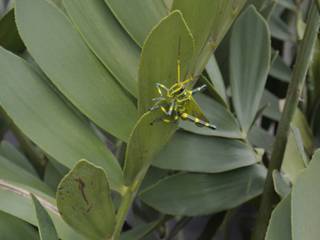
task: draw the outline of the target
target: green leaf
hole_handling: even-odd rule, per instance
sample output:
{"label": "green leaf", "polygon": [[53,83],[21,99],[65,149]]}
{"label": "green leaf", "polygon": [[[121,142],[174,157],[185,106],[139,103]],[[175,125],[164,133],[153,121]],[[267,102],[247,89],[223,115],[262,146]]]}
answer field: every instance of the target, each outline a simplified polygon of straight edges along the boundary
{"label": "green leaf", "polygon": [[285,82],[290,82],[292,77],[292,71],[288,65],[282,60],[280,56],[277,56],[271,67],[270,72],[269,74],[273,77]]}
{"label": "green leaf", "polygon": [[295,127],[299,129],[303,142],[306,152],[311,155],[314,149],[313,139],[313,135],[308,122],[303,112],[298,108],[297,108],[294,115],[293,120],[291,124]]}
{"label": "green leaf", "polygon": [[320,231],[318,223],[320,222],[320,214],[318,210],[320,207],[320,189],[317,185],[320,180],[319,170],[320,172],[320,152],[319,150],[314,154],[313,158],[308,167],[298,179],[293,187],[292,198],[292,234],[293,240],[307,239],[310,240],[318,240],[320,233]]}
{"label": "green leaf", "polygon": [[301,137],[300,131],[296,128],[292,128],[290,132],[288,137],[288,141],[286,146],[285,153],[282,165],[282,169],[287,175],[292,182],[295,182],[297,178],[305,168],[308,162],[306,155]]}
{"label": "green leaf", "polygon": [[272,213],[265,240],[292,240],[291,227],[291,196],[289,195],[279,203]]}
{"label": "green leaf", "polygon": [[[219,0],[211,1],[213,0],[175,0],[172,7],[173,10],[180,10],[182,13],[195,39],[195,54],[196,60],[205,50],[210,54],[207,58],[211,55],[212,49],[216,49],[219,44],[227,32],[231,25],[234,20],[244,5],[247,0],[235,0],[231,1]],[[207,43],[209,39],[209,48],[204,47]]]}
{"label": "green leaf", "polygon": [[54,196],[54,192],[45,184],[37,177],[28,172],[22,168],[20,166],[16,165],[9,160],[1,156],[0,157],[0,178],[4,180],[10,181],[10,182],[22,184],[39,190],[49,195]]}
{"label": "green leaf", "polygon": [[215,137],[201,136],[182,131],[178,131],[171,141],[164,148],[158,156],[153,160],[153,165],[160,168],[185,171],[213,173],[222,172],[250,165],[257,163],[258,160],[252,148],[241,141]]}
{"label": "green leaf", "polygon": [[85,160],[81,160],[75,166],[63,179],[59,185],[57,193],[57,205],[63,219],[76,230],[90,239],[95,240],[109,239],[114,231],[115,223],[115,214],[110,192],[108,181],[103,169],[95,166]]}
{"label": "green leaf", "polygon": [[149,235],[150,235],[157,225],[159,225],[159,222],[157,221],[146,224],[140,224],[136,227],[129,231],[127,231],[121,235],[120,240],[140,240],[144,239]]}
{"label": "green leaf", "polygon": [[125,180],[128,185],[138,180],[135,178],[143,176],[150,165],[153,158],[169,140],[177,128],[176,124],[167,124],[161,121],[162,122],[151,123],[156,119],[162,116],[163,112],[161,111],[152,111],[154,112],[149,112],[143,115],[138,122],[131,135],[129,143],[127,147],[125,164],[124,171]]}
{"label": "green leaf", "polygon": [[137,116],[135,105],[112,76],[90,50],[83,41],[80,35],[60,10],[52,4],[44,0],[16,0],[16,19],[19,31],[29,51],[41,68],[47,75],[54,84],[65,96],[73,104],[85,115],[99,126],[118,138],[127,141]]}
{"label": "green leaf", "polygon": [[265,108],[262,114],[267,117],[273,120],[278,121],[280,120],[281,114],[280,103],[280,99],[274,95],[274,94],[267,90],[264,90],[262,98],[260,102],[260,109],[263,108]]}
{"label": "green leaf", "polygon": [[274,136],[264,129],[256,125],[253,125],[248,135],[248,139],[250,143],[254,146],[259,148],[263,148],[264,150],[271,151],[273,142],[274,142],[275,138]]}
{"label": "green leaf", "polygon": [[[271,55],[271,50],[270,35],[267,24],[261,15],[256,10],[252,5],[239,17],[233,28],[231,39],[230,54],[230,77],[233,103],[236,113],[242,127],[243,131],[247,133],[252,124],[258,110],[263,93],[270,65]],[[253,44],[260,51],[252,51]]]}
{"label": "green leaf", "polygon": [[291,184],[289,179],[283,174],[279,171],[278,170],[274,170],[272,173],[273,180],[274,186],[274,188],[276,192],[281,198],[285,198],[291,191]]}
{"label": "green leaf", "polygon": [[56,191],[58,186],[58,185],[62,179],[68,172],[69,170],[65,167],[57,162],[53,159],[49,159],[49,160],[47,163],[43,178],[44,182],[52,189]]}
{"label": "green leaf", "polygon": [[7,240],[19,240],[23,239],[30,240],[38,240],[39,238],[38,234],[36,230],[33,226],[28,223],[21,220],[13,216],[2,211],[0,211],[0,239]]}
{"label": "green leaf", "polygon": [[25,49],[24,43],[22,41],[20,37],[16,26],[14,13],[14,9],[10,9],[0,20],[0,46],[1,46],[13,52],[20,53],[24,51]]}
{"label": "green leaf", "polygon": [[164,213],[172,215],[181,215],[190,216],[207,215],[236,207],[260,194],[262,192],[264,181],[266,174],[266,169],[260,165],[254,165],[252,166],[218,174],[200,174],[186,173],[174,175],[163,180],[141,193],[142,200],[152,207]]}
{"label": "green leaf", "polygon": [[126,89],[135,96],[137,96],[137,77],[140,53],[140,48],[134,43],[114,17],[112,13],[106,5],[103,0],[93,0],[89,1],[85,0],[71,0],[67,1],[64,1],[64,5],[71,19],[81,32],[83,37],[96,55],[119,82]]}
{"label": "green leaf", "polygon": [[25,61],[0,48],[0,70],[3,75],[0,80],[1,85],[0,104],[7,114],[14,122],[20,130],[44,151],[65,166],[72,167],[79,159],[86,158],[91,159],[96,164],[103,167],[107,172],[112,188],[119,190],[123,182],[123,178],[120,166],[117,161],[93,132],[89,126],[74,114],[60,98],[49,87]]}
{"label": "green leaf", "polygon": [[142,46],[147,36],[152,29],[161,19],[167,15],[167,11],[166,7],[162,1],[156,0],[147,0],[149,1],[141,0],[104,0],[120,23],[136,43],[140,46]]}
{"label": "green leaf", "polygon": [[[8,182],[0,180],[0,210],[21,219],[34,225],[37,225],[37,221],[32,201],[31,199],[30,192],[21,187],[16,184],[14,185]],[[53,203],[54,199],[41,197],[41,199],[37,193],[37,197],[41,203],[46,209],[50,215],[55,225],[60,238],[74,240],[72,239],[83,240],[85,239],[80,235],[75,232],[64,222],[58,212],[57,208]]]}
{"label": "green leaf", "polygon": [[206,69],[212,83],[219,94],[224,100],[227,104],[228,100],[226,94],[226,90],[224,81],[218,64],[214,55],[213,54],[210,58],[206,67]]}
{"label": "green leaf", "polygon": [[35,176],[37,176],[37,173],[34,168],[26,157],[10,143],[6,141],[2,141],[0,144],[0,155],[9,160],[16,165],[22,168],[30,173]]}
{"label": "green leaf", "polygon": [[142,50],[139,74],[139,92],[138,105],[139,113],[142,114],[149,110],[149,109],[153,104],[152,98],[158,97],[159,94],[156,88],[156,83],[160,83],[168,87],[170,87],[177,82],[177,62],[179,53],[180,51],[181,71],[181,76],[186,77],[188,73],[188,69],[193,53],[193,38],[185,23],[181,14],[179,11],[174,11],[167,17],[162,20],[153,30],[146,40]]}
{"label": "green leaf", "polygon": [[294,42],[295,40],[290,31],[290,27],[281,19],[281,17],[276,14],[272,14],[268,21],[269,23],[270,28],[272,37],[276,38],[277,39],[285,41],[289,41]]}
{"label": "green leaf", "polygon": [[180,123],[180,127],[187,131],[203,135],[210,136],[217,136],[229,138],[238,138],[236,139],[243,138],[241,133],[239,125],[237,121],[234,117],[232,113],[224,106],[212,99],[203,94],[199,94],[194,97],[197,102],[198,103],[208,119],[211,123],[217,126],[217,129],[213,131],[213,130],[206,128],[201,128],[190,122],[182,121]]}
{"label": "green leaf", "polygon": [[32,194],[31,195],[36,213],[36,214],[38,221],[38,226],[41,240],[57,240],[59,239],[55,228],[53,223],[48,213],[45,208],[44,208],[36,197]]}

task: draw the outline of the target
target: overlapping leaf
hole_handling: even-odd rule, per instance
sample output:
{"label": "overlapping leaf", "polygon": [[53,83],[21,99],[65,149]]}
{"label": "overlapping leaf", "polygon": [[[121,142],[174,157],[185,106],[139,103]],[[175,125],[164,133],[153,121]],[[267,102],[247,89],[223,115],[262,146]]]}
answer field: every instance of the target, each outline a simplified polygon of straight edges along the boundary
{"label": "overlapping leaf", "polygon": [[0,104],[19,129],[43,150],[62,164],[71,168],[79,159],[86,158],[91,159],[96,164],[103,167],[107,171],[112,187],[120,190],[122,182],[122,172],[116,160],[110,152],[106,149],[104,145],[92,131],[88,125],[84,122],[75,114],[68,107],[49,87],[25,61],[0,48],[0,69],[3,75],[0,80],[1,85]]}
{"label": "overlapping leaf", "polygon": [[197,172],[218,173],[250,165],[255,164],[258,160],[253,150],[249,146],[238,140],[227,139],[214,137],[201,136],[181,131],[176,133],[172,140],[161,152],[153,162],[153,165],[165,169]]}
{"label": "overlapping leaf", "polygon": [[64,1],[64,5],[70,17],[74,23],[79,29],[83,37],[96,55],[104,64],[117,80],[131,93],[135,96],[137,95],[137,78],[140,50],[138,46],[134,43],[114,17],[112,13],[105,4],[104,0],[70,0]]}
{"label": "overlapping leaf", "polygon": [[72,103],[84,114],[99,126],[115,136],[126,141],[137,117],[135,105],[112,76],[90,50],[83,41],[80,35],[60,10],[45,0],[31,0],[27,1],[21,0],[16,0],[16,19],[19,31],[29,51],[41,68],[47,75],[54,84],[65,96]]}
{"label": "overlapping leaf", "polygon": [[167,178],[159,182],[142,192],[140,196],[144,202],[156,209],[164,213],[172,215],[184,215],[189,216],[206,215],[233,208],[253,198],[262,192],[266,171],[264,167],[259,165],[252,166],[219,174],[198,174],[188,173],[178,174]]}
{"label": "overlapping leaf", "polygon": [[132,38],[140,46],[142,46],[147,36],[152,29],[163,17],[167,15],[168,10],[162,1],[156,0],[147,0],[149,1],[141,0],[129,0],[131,1],[123,0],[105,0],[106,3],[112,11],[117,19],[126,30]]}

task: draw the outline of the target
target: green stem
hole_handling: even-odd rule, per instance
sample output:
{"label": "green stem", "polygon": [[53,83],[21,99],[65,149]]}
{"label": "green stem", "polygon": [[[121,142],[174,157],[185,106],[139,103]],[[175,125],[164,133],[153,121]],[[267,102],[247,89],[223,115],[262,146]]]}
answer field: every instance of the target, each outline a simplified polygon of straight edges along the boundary
{"label": "green stem", "polygon": [[124,194],[122,198],[121,203],[118,210],[116,217],[116,223],[115,230],[113,235],[113,239],[116,240],[118,240],[120,237],[121,231],[126,219],[127,214],[130,208],[135,196],[135,190],[130,188],[128,188]]}
{"label": "green stem", "polygon": [[275,193],[272,178],[272,172],[276,169],[280,169],[282,163],[287,142],[287,139],[290,128],[290,124],[293,118],[294,113],[297,107],[298,101],[303,88],[307,72],[311,59],[312,52],[316,39],[320,21],[319,13],[315,4],[313,3],[308,17],[306,31],[299,50],[298,53],[296,63],[293,70],[293,77],[288,89],[286,101],[280,122],[270,162],[261,203],[256,226],[252,236],[252,240],[264,240],[266,231],[273,208],[279,200],[277,194]]}

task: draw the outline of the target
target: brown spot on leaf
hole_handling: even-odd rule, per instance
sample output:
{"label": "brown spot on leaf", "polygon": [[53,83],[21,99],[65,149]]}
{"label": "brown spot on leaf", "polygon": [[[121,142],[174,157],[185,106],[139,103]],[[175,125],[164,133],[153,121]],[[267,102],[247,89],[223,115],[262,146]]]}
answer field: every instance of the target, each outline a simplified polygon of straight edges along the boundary
{"label": "brown spot on leaf", "polygon": [[79,191],[80,191],[83,198],[87,205],[89,205],[89,202],[86,196],[84,191],[85,185],[85,184],[81,178],[79,177],[80,178],[75,178],[75,181],[78,182]]}

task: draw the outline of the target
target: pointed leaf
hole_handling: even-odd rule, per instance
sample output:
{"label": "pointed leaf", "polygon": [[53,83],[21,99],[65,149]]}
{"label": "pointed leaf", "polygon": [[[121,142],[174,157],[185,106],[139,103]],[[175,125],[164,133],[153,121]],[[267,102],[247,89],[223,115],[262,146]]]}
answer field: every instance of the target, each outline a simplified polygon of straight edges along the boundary
{"label": "pointed leaf", "polygon": [[151,30],[161,19],[167,15],[167,10],[163,2],[158,0],[147,0],[149,1],[141,0],[129,0],[131,1],[123,0],[104,0],[120,23],[132,38],[139,46],[143,45],[144,41]]}
{"label": "pointed leaf", "polygon": [[218,64],[216,59],[214,55],[213,54],[210,58],[206,67],[207,72],[215,88],[219,94],[224,100],[225,102],[229,102],[228,101],[226,94],[226,90],[224,81]]}
{"label": "pointed leaf", "polygon": [[138,122],[131,135],[129,143],[127,147],[125,165],[124,170],[124,174],[127,184],[131,184],[135,181],[138,176],[142,177],[150,165],[153,158],[160,150],[169,140],[177,128],[176,124],[168,124],[161,122],[159,122],[152,124],[153,121],[158,118],[164,114],[160,111],[156,111],[152,112],[149,112],[143,115]]}
{"label": "pointed leaf", "polygon": [[44,208],[36,197],[32,194],[31,196],[32,198],[38,221],[38,224],[40,236],[41,240],[57,240],[59,239],[55,228],[53,223],[48,213],[45,208]]}
{"label": "pointed leaf", "polygon": [[60,10],[55,6],[45,0],[16,0],[16,19],[19,31],[29,51],[39,65],[58,89],[85,115],[102,128],[119,138],[126,141],[136,119],[136,110],[134,104],[131,100],[111,75],[94,55],[82,40],[80,35]]}
{"label": "pointed leaf", "polygon": [[62,216],[65,221],[76,230],[92,240],[101,240],[110,238],[113,232],[115,225],[115,214],[110,192],[109,185],[105,174],[102,168],[97,167],[82,159],[63,179],[59,185],[57,193],[57,205]]}
{"label": "pointed leaf", "polygon": [[[233,28],[231,39],[230,58],[230,75],[233,104],[239,120],[244,132],[247,133],[254,119],[259,107],[266,81],[270,65],[271,51],[270,35],[267,24],[261,15],[257,12],[255,8],[251,6],[239,17]],[[253,44],[260,51],[252,51]]]}
{"label": "pointed leaf", "polygon": [[168,87],[170,87],[177,82],[177,62],[179,53],[180,51],[181,71],[181,76],[185,77],[188,72],[188,68],[193,52],[193,38],[186,25],[179,11],[174,11],[167,17],[162,20],[153,30],[146,40],[142,52],[139,73],[139,96],[138,100],[139,110],[140,115],[149,110],[153,103],[152,99],[159,96],[156,87],[156,83],[160,83]]}
{"label": "pointed leaf", "polygon": [[135,96],[137,96],[137,76],[140,53],[140,49],[132,40],[123,29],[121,25],[117,21],[103,0],[93,0],[89,1],[85,0],[70,0],[64,1],[64,5],[71,19],[81,32],[83,37],[87,42],[89,46],[97,56],[119,82],[126,89]]}
{"label": "pointed leaf", "polygon": [[154,166],[165,169],[185,171],[215,173],[222,172],[254,164],[258,161],[253,150],[249,146],[238,140],[231,140],[223,138],[201,136],[181,131],[178,131],[172,139],[155,159],[153,163]]}
{"label": "pointed leaf", "polygon": [[[233,1],[217,0],[214,1],[210,0],[175,0],[172,7],[173,10],[180,10],[182,13],[195,39],[195,54],[197,58],[203,50],[207,50],[211,55],[212,49],[216,48],[219,44],[242,8],[247,0],[231,0]],[[205,49],[204,47],[209,39],[211,48]]]}
{"label": "pointed leaf", "polygon": [[123,179],[121,169],[117,161],[93,132],[92,129],[75,114],[68,107],[34,70],[23,60],[5,50],[0,48],[0,70],[3,75],[0,80],[1,85],[0,92],[0,104],[6,113],[20,130],[44,151],[62,164],[68,167],[72,167],[78,160],[85,157],[92,160],[95,164],[103,167],[107,172],[112,187],[119,190],[121,187]]}
{"label": "pointed leaf", "polygon": [[189,216],[206,215],[233,208],[257,196],[262,192],[266,171],[264,167],[260,165],[254,165],[252,166],[228,172],[217,174],[198,174],[186,173],[174,175],[163,180],[141,193],[142,200],[154,208],[164,213],[172,215],[182,215]]}

